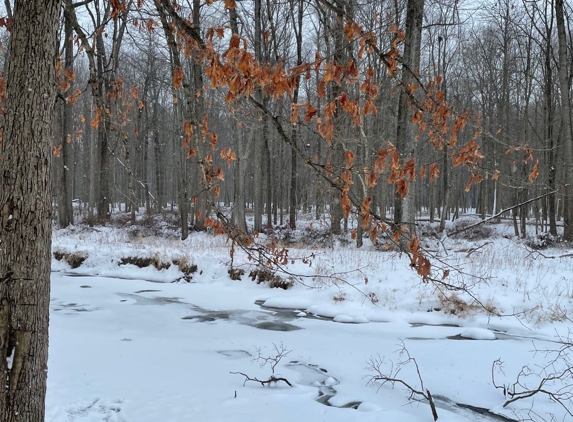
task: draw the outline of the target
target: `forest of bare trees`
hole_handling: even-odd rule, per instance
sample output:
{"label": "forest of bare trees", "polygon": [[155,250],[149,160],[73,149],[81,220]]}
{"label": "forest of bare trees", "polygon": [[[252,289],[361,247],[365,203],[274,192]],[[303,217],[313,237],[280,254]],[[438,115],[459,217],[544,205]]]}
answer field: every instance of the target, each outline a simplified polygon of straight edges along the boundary
{"label": "forest of bare trees", "polygon": [[[570,98],[573,61],[569,5],[560,0],[537,2],[490,1],[486,2],[440,1],[257,0],[249,1],[65,1],[60,31],[59,94],[53,131],[53,198],[61,228],[73,223],[74,213],[91,224],[107,222],[112,212],[150,213],[175,212],[180,216],[183,239],[190,228],[203,231],[211,218],[224,216],[233,227],[247,231],[246,216],[253,214],[254,231],[263,231],[275,225],[295,227],[300,212],[327,219],[334,234],[346,229],[370,230],[373,223],[362,224],[361,205],[386,220],[411,226],[419,218],[441,223],[467,212],[475,212],[483,219],[509,209],[503,216],[513,218],[516,236],[527,235],[526,219],[535,220],[535,230],[557,233],[557,225],[564,224],[566,238],[572,238],[569,196],[572,154]],[[247,82],[248,73],[216,75],[215,59],[240,68],[239,56],[245,52],[257,64],[253,70],[269,72],[272,83]],[[380,170],[377,160],[396,147],[402,176]],[[439,116],[440,101],[448,111]],[[463,154],[468,152],[476,155],[469,161]]]}

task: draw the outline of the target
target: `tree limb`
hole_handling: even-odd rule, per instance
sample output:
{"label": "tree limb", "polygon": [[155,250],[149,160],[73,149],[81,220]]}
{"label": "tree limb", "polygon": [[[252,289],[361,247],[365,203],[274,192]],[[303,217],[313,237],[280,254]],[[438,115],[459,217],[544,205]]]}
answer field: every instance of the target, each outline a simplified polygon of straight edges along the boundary
{"label": "tree limb", "polygon": [[455,231],[447,234],[449,236],[453,236],[471,229],[494,219],[499,217],[505,213],[521,206],[526,205],[532,202],[534,202],[547,196],[553,194],[557,192],[557,190],[552,190],[554,191],[547,192],[541,195],[536,197],[504,209],[499,212],[498,213],[476,223]]}

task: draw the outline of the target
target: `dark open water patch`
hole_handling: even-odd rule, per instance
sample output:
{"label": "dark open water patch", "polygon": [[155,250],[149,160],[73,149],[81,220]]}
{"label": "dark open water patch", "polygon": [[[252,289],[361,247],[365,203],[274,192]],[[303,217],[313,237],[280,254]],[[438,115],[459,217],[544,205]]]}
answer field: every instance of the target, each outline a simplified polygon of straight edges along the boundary
{"label": "dark open water patch", "polygon": [[314,386],[318,388],[318,394],[315,400],[323,405],[331,407],[357,409],[362,402],[360,401],[353,401],[340,405],[333,405],[330,401],[337,393],[335,386],[340,384],[339,380],[330,375],[327,370],[316,365],[298,361],[292,361],[285,366],[298,372],[302,375],[302,379],[298,383],[309,386]]}
{"label": "dark open water patch", "polygon": [[[333,405],[330,401],[337,393],[335,386],[340,384],[339,380],[329,374],[327,370],[319,366],[298,361],[292,361],[285,366],[300,373],[303,377],[299,380],[299,384],[318,387],[318,394],[315,400],[323,405],[333,407],[358,409],[362,401],[351,401],[342,405]],[[455,402],[444,396],[438,395],[433,395],[434,400],[437,408],[462,415],[469,413],[475,415],[479,415],[480,420],[502,422],[518,422],[516,420],[494,413],[487,409],[467,404],[459,403]]]}
{"label": "dark open water patch", "polygon": [[132,305],[158,305],[181,304],[188,304],[182,301],[180,297],[173,297],[151,296],[149,297],[141,295],[136,293],[132,294],[128,293],[115,293],[121,297],[131,299],[135,301]]}
{"label": "dark open water patch", "polygon": [[56,312],[60,312],[66,314],[72,314],[90,312],[95,311],[101,308],[90,308],[89,305],[74,303],[70,303],[60,302],[55,304],[51,303],[50,306],[50,311]]}
{"label": "dark open water patch", "polygon": [[95,277],[109,279],[123,280],[142,281],[159,284],[171,283],[179,280],[160,281],[144,279],[137,277],[132,278],[128,277],[114,276],[104,276],[96,274],[85,274],[72,272],[68,272],[52,271],[52,273],[56,273],[61,275],[65,277],[76,278],[91,278]]}
{"label": "dark open water patch", "polygon": [[234,359],[251,358],[252,356],[248,351],[242,350],[222,350],[216,352],[230,359]]}
{"label": "dark open water patch", "polygon": [[444,396],[434,394],[433,398],[437,408],[445,409],[454,413],[458,413],[460,409],[462,410],[469,411],[474,414],[480,415],[485,418],[485,420],[493,421],[510,422],[519,422],[515,419],[509,418],[503,415],[492,412],[488,409],[480,407],[462,403],[458,403]]}
{"label": "dark open water patch", "polygon": [[234,310],[228,310],[224,311],[218,310],[210,310],[196,305],[192,305],[193,315],[186,316],[182,318],[184,320],[205,323],[220,321],[231,321],[263,330],[288,332],[302,329],[303,328],[293,324],[291,322],[298,318],[295,313],[288,313],[278,314],[274,312],[268,311]]}

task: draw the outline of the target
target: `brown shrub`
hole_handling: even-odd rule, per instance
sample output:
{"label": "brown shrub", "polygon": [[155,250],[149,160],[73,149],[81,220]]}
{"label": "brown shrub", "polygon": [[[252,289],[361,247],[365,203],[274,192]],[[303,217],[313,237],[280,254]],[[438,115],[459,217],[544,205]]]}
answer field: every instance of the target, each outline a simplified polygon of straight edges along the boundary
{"label": "brown shrub", "polygon": [[173,264],[177,265],[179,267],[180,271],[184,273],[186,276],[190,276],[190,275],[195,273],[198,269],[197,265],[189,262],[186,257],[182,257],[184,258],[173,260]]}
{"label": "brown shrub", "polygon": [[286,280],[268,270],[252,270],[249,275],[253,281],[257,280],[257,284],[269,282],[269,288],[281,288],[285,290],[291,288],[294,284],[293,279]]}
{"label": "brown shrub", "polygon": [[244,269],[234,269],[232,268],[228,270],[229,275],[232,281],[233,280],[241,280],[241,278],[245,273]]}
{"label": "brown shrub", "polygon": [[119,265],[125,265],[130,264],[138,266],[140,268],[145,268],[150,266],[154,266],[157,270],[167,269],[171,267],[171,263],[162,261],[156,256],[150,258],[148,257],[140,257],[128,256],[130,257],[125,257],[120,260],[121,261]]}
{"label": "brown shrub", "polygon": [[59,261],[63,260],[69,264],[72,269],[75,269],[82,265],[84,261],[88,258],[88,254],[85,252],[74,252],[72,253],[59,251],[55,251],[53,254],[55,259]]}

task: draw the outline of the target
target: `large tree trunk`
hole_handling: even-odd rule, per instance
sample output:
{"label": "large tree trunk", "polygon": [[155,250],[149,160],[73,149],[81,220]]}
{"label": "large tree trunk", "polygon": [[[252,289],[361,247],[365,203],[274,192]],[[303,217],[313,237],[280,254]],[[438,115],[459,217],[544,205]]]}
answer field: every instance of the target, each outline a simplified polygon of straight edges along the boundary
{"label": "large tree trunk", "polygon": [[[297,183],[297,155],[294,147],[291,151],[290,174],[289,218],[289,226],[292,230],[296,228],[296,211],[297,205],[296,201]],[[293,28],[295,33],[297,58],[296,65],[298,66],[302,64],[302,41],[303,19],[303,5],[301,1],[297,1],[297,9],[296,18],[295,20],[294,5],[291,5],[291,17],[293,21]],[[300,84],[300,77],[296,77],[295,82],[295,86],[293,93],[292,103],[294,104],[298,103]],[[292,141],[293,145],[297,145],[299,128],[296,125],[292,130]]]}
{"label": "large tree trunk", "polygon": [[[402,83],[406,87],[415,82],[413,72],[417,72],[420,64],[421,38],[423,18],[424,0],[408,0],[405,30],[406,34],[403,59],[404,65],[402,72]],[[416,141],[414,141],[413,130],[411,121],[412,111],[408,102],[408,94],[402,89],[399,100],[396,145],[404,164],[410,157],[415,158]],[[415,190],[412,183],[409,190],[403,199],[399,193],[395,193],[395,201],[394,220],[396,224],[405,224],[412,234],[415,230]]]}
{"label": "large tree trunk", "polygon": [[111,207],[110,172],[109,137],[111,128],[110,117],[102,108],[109,109],[109,103],[107,93],[109,86],[109,75],[104,74],[104,69],[105,47],[102,34],[96,35],[97,86],[94,90],[94,96],[99,107],[102,119],[97,128],[97,140],[99,156],[98,159],[100,168],[99,179],[100,181],[97,202],[97,219],[102,223],[109,221],[111,214],[110,205]]}
{"label": "large tree trunk", "polygon": [[[245,212],[246,205],[245,178],[245,173],[248,156],[248,147],[253,143],[254,133],[252,129],[248,146],[245,146],[244,137],[245,129],[241,128],[234,119],[231,119],[233,137],[236,150],[237,159],[234,165],[234,188],[233,211],[233,223],[238,230],[243,233],[247,232]],[[233,35],[239,35],[238,24],[238,20],[236,8],[229,8],[229,21]]]}
{"label": "large tree trunk", "polygon": [[85,129],[85,138],[88,140],[89,146],[88,150],[89,174],[88,178],[89,182],[88,186],[89,191],[88,196],[88,223],[90,227],[93,227],[95,220],[94,212],[95,208],[97,192],[97,186],[96,171],[97,162],[96,158],[97,154],[97,146],[95,137],[90,122],[92,120],[92,116],[93,104],[95,104],[93,97],[91,98],[92,107],[86,107],[85,115],[90,117],[86,120]]}
{"label": "large tree trunk", "polygon": [[5,111],[5,120],[0,165],[1,184],[0,199],[1,221],[0,240],[0,326],[0,372],[5,375],[0,390],[0,420],[4,422],[39,422],[45,419],[44,402],[47,376],[51,232],[51,190],[50,181],[51,143],[50,137],[55,99],[55,69],[60,0],[29,0],[16,2],[13,22]]}
{"label": "large tree trunk", "polygon": [[[185,90],[188,108],[188,112],[192,111],[192,121],[195,120],[195,129],[193,134],[194,146],[198,153],[199,160],[203,160],[206,154],[203,150],[202,143],[200,139],[202,121],[206,110],[203,77],[203,69],[201,65],[201,59],[198,57],[193,57],[193,64],[192,92]],[[205,174],[203,166],[198,161],[194,168],[195,179],[198,192],[201,192],[194,202],[195,220],[194,229],[200,231],[205,231],[205,220],[208,216],[210,206],[208,199],[209,192],[208,190],[209,186],[205,178]],[[200,32],[201,30],[200,0],[193,0],[193,25],[196,30]]]}
{"label": "large tree trunk", "polygon": [[[177,181],[177,195],[181,220],[181,239],[186,240],[189,234],[189,215],[190,205],[188,188],[189,188],[187,169],[187,151],[183,149],[179,143],[183,137],[183,124],[185,111],[179,100],[174,107],[173,131],[174,137],[173,147],[175,152],[176,167],[177,171],[176,177]],[[162,5],[158,0],[156,0],[155,5],[159,13],[160,19],[168,45],[170,56],[170,61],[172,74],[174,75],[176,69],[182,68],[179,49]],[[188,103],[191,102],[188,83],[185,79],[183,82],[183,94]],[[179,97],[177,89],[172,85],[172,93],[174,98]],[[195,128],[194,132],[198,133],[198,128]]]}
{"label": "large tree trunk", "polygon": [[[553,126],[554,107],[553,104],[553,81],[552,60],[553,56],[552,39],[552,24],[545,23],[545,34],[546,41],[544,51],[544,65],[545,69],[544,88],[544,101],[545,137],[547,145],[546,150],[548,172],[547,177],[547,184],[550,192],[554,192],[556,188],[555,153],[554,149]],[[547,203],[547,217],[549,221],[550,234],[557,236],[556,213],[556,198],[555,193],[550,193],[546,199]],[[547,10],[546,12],[546,21],[547,23]]]}
{"label": "large tree trunk", "polygon": [[[245,188],[245,176],[246,164],[248,161],[248,147],[245,147],[244,134],[244,129],[233,123],[233,136],[236,141],[237,160],[235,161],[234,188],[233,213],[233,222],[235,226],[240,232],[245,233],[247,232],[247,228],[245,214],[246,203],[245,199],[246,195]],[[250,146],[253,142],[254,132],[252,128],[249,143]]]}
{"label": "large tree trunk", "polygon": [[[254,160],[255,164],[253,169],[254,173],[253,182],[254,197],[253,201],[254,221],[254,232],[261,232],[263,228],[262,221],[262,217],[264,210],[264,203],[263,186],[265,181],[263,175],[265,168],[265,161],[264,146],[266,141],[264,138],[265,135],[263,126],[260,126],[263,138],[254,145]],[[261,63],[263,62],[262,51],[262,21],[261,0],[255,0],[254,5],[254,25],[255,29],[254,40],[255,58]],[[263,94],[261,89],[257,86],[255,96],[258,102],[263,103]]]}
{"label": "large tree trunk", "polygon": [[[342,172],[344,168],[344,152],[345,150],[343,142],[345,131],[350,125],[348,116],[337,107],[333,117],[334,129],[334,134],[330,151],[333,168],[336,174]],[[342,13],[337,13],[333,18],[332,34],[334,47],[333,58],[334,62],[339,65],[346,65],[348,61],[348,53],[345,43],[346,38],[344,32],[344,17]],[[334,235],[340,235],[342,231],[340,224],[346,214],[341,205],[341,195],[339,189],[331,188],[330,215],[331,222],[330,233]],[[342,93],[343,87],[337,84],[331,83],[328,95],[328,100],[332,102]],[[344,1],[338,0],[334,3],[343,12],[348,4]],[[336,180],[340,183],[340,177]]]}
{"label": "large tree trunk", "polygon": [[561,95],[562,136],[564,147],[564,225],[564,231],[563,236],[564,240],[569,241],[573,240],[573,217],[572,219],[573,208],[570,185],[573,180],[572,172],[573,168],[572,164],[573,158],[573,147],[571,135],[571,112],[569,92],[567,56],[567,39],[564,19],[563,0],[556,0],[555,5],[555,13],[558,32],[559,48],[559,75]]}
{"label": "large tree trunk", "polygon": [[[63,124],[62,149],[61,153],[62,161],[61,179],[59,184],[58,217],[59,227],[63,228],[73,224],[72,194],[73,158],[72,142],[74,138],[73,127],[73,113],[71,101],[66,101],[63,107]],[[74,54],[73,43],[73,28],[69,19],[65,19],[64,43],[65,55],[65,67],[66,71],[73,71]],[[69,94],[73,93],[73,81],[70,81],[71,85],[66,93]]]}

